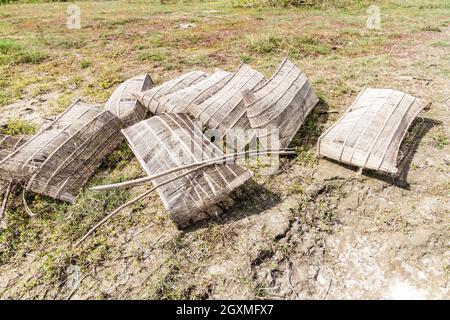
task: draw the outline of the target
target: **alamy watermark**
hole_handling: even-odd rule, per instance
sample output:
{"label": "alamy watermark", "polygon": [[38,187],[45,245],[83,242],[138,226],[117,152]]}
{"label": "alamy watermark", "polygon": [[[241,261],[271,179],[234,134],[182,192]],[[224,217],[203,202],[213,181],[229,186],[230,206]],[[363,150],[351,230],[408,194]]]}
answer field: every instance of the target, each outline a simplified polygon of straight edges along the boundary
{"label": "alamy watermark", "polygon": [[81,29],[81,10],[78,5],[72,4],[67,7],[67,16],[66,25],[68,29]]}
{"label": "alamy watermark", "polygon": [[368,29],[375,30],[380,30],[381,28],[381,11],[379,6],[375,5],[370,5],[367,10],[368,16],[366,25]]}
{"label": "alamy watermark", "polygon": [[[279,168],[280,135],[278,127],[267,127],[259,129],[249,129],[245,130],[241,128],[230,129],[225,132],[219,129],[209,129],[203,132],[199,128],[203,127],[197,120],[193,132],[187,133],[185,129],[177,128],[172,129],[172,133],[170,137],[170,142],[171,148],[169,152],[176,154],[177,160],[181,163],[191,163],[212,160],[225,164],[244,163],[248,166],[257,166],[261,175],[271,175],[276,173]],[[167,153],[162,152],[160,161],[164,161]]]}

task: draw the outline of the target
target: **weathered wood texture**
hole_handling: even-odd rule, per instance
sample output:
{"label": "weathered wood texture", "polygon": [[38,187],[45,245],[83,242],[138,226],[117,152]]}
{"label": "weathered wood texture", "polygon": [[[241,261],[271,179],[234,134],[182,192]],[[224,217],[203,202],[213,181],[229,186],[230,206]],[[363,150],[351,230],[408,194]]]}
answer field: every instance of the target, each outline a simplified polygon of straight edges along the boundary
{"label": "weathered wood texture", "polygon": [[109,98],[105,105],[105,109],[110,111],[120,119],[125,126],[132,125],[144,119],[145,119],[148,110],[141,104],[133,94],[134,93],[145,91],[153,87],[153,82],[149,76],[146,74],[141,76],[135,77],[127,80],[120,85]]}
{"label": "weathered wood texture", "polygon": [[267,146],[266,139],[269,135],[279,135],[279,148],[287,147],[309,113],[317,103],[318,99],[305,74],[300,71],[290,60],[284,59],[275,74],[266,82],[261,86],[252,91],[247,90],[243,92],[244,100],[247,110],[247,114],[252,128],[262,131],[267,130],[263,135],[259,135],[260,142],[263,146]]}
{"label": "weathered wood texture", "polygon": [[352,105],[340,119],[321,135],[318,144],[318,153],[324,156],[359,167],[373,169],[391,173],[397,173],[397,159],[400,146],[402,140],[412,122],[423,108],[416,98],[399,91],[388,89],[377,89],[367,88],[362,90]]}
{"label": "weathered wood texture", "polygon": [[226,85],[233,75],[227,71],[218,70],[217,71],[193,85],[168,95],[162,96],[159,100],[160,104],[159,113],[186,113],[189,106],[195,104],[199,104],[201,103],[213,95]]}
{"label": "weathered wood texture", "polygon": [[[222,151],[203,135],[200,127],[186,114],[168,114],[156,116],[125,129],[123,131],[133,151],[148,175],[153,175],[175,167],[204,160],[217,158],[223,155]],[[225,198],[232,190],[241,185],[251,177],[251,173],[238,165],[226,162],[228,164],[217,164],[206,167],[182,177],[189,169],[178,171],[152,181],[155,186],[176,176],[181,178],[159,188],[158,192],[171,217],[179,227],[184,227],[207,217],[206,209]]]}
{"label": "weathered wood texture", "polygon": [[159,99],[163,96],[165,96],[175,92],[186,88],[199,82],[206,78],[208,74],[202,71],[192,71],[175,78],[164,83],[151,89],[135,95],[141,103],[148,110],[153,114],[161,114],[163,111],[160,110],[160,103]]}
{"label": "weathered wood texture", "polygon": [[27,189],[37,193],[46,195],[73,203],[77,194],[99,164],[122,140],[120,132],[121,126],[120,120],[109,111],[94,107],[77,100],[49,126],[2,160],[0,164],[0,179],[28,182]]}
{"label": "weathered wood texture", "polygon": [[251,137],[251,134],[246,135],[246,130],[251,129],[245,106],[243,101],[242,90],[251,90],[263,84],[265,80],[263,75],[246,64],[241,64],[237,71],[223,88],[200,104],[192,103],[186,108],[186,112],[201,122],[204,127],[214,130],[220,136],[215,138],[224,139],[226,135],[230,135],[227,138],[227,144],[229,147],[231,142],[234,146],[233,149],[244,149]]}

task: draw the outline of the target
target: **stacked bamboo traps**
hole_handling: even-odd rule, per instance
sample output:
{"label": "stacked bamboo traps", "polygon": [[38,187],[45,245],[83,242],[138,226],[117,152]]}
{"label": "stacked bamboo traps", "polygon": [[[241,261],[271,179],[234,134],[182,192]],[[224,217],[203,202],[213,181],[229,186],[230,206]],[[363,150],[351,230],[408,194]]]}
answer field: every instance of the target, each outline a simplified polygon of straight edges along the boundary
{"label": "stacked bamboo traps", "polygon": [[[72,202],[98,166],[125,137],[147,176],[115,185],[97,186],[96,190],[126,187],[152,182],[154,187],[113,211],[94,227],[82,240],[108,219],[125,207],[143,199],[156,190],[171,217],[180,228],[208,217],[208,210],[252,177],[251,172],[233,161],[247,156],[267,154],[280,155],[293,154],[288,146],[308,115],[318,103],[318,99],[306,75],[289,60],[285,58],[276,71],[268,80],[258,71],[242,63],[234,73],[217,69],[211,74],[201,71],[191,71],[156,86],[147,74],[132,78],[119,85],[103,108],[94,107],[77,100],[46,128],[27,141],[0,134],[0,189],[7,194],[15,182],[25,184],[27,190],[66,201]],[[385,89],[364,89],[344,115],[319,137],[318,154],[355,166],[393,173],[397,172],[397,161],[400,145],[409,127],[422,108],[417,99],[400,91]],[[4,211],[4,201],[0,213]]]}

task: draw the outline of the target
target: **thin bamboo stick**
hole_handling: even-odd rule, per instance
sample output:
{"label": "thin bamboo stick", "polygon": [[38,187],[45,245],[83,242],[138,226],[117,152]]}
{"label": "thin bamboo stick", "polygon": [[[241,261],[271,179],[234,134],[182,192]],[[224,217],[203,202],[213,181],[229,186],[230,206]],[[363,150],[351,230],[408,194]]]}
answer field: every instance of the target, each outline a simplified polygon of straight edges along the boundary
{"label": "thin bamboo stick", "polygon": [[12,187],[12,183],[11,181],[8,185],[6,190],[4,196],[1,208],[0,209],[0,221],[2,220],[3,216],[6,211],[8,200]]}
{"label": "thin bamboo stick", "polygon": [[74,244],[74,248],[78,246],[86,239],[98,228],[104,224],[112,217],[121,211],[125,208],[141,200],[160,187],[176,180],[193,172],[209,165],[210,164],[204,164],[188,171],[183,174],[163,182],[155,186],[149,190],[143,193],[132,200],[124,204],[109,214],[92,228],[81,238]]}
{"label": "thin bamboo stick", "polygon": [[136,179],[120,183],[108,185],[96,186],[89,189],[95,191],[100,191],[138,185],[147,182],[164,176],[172,173],[178,171],[201,165],[206,164],[210,165],[215,164],[222,164],[229,159],[233,159],[237,156],[237,159],[242,158],[242,156],[249,155],[275,153],[282,155],[296,154],[296,152],[289,148],[285,148],[274,150],[268,149],[257,151],[253,151],[251,152],[247,151],[235,153],[229,155],[225,155],[221,157],[214,158],[188,164],[173,168],[154,175]]}

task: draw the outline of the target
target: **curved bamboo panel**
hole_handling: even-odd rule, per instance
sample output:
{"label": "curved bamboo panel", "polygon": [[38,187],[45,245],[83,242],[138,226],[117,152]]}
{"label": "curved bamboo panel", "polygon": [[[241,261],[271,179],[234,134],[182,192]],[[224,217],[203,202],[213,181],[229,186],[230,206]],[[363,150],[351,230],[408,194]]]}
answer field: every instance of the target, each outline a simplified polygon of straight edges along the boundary
{"label": "curved bamboo panel", "polygon": [[231,78],[233,74],[222,70],[217,70],[217,71],[193,85],[168,95],[162,96],[159,100],[160,104],[159,113],[186,113],[189,106],[201,103],[213,95],[226,85]]}
{"label": "curved bamboo panel", "polygon": [[16,137],[3,134],[0,134],[0,161],[3,159],[27,141],[27,139],[22,137]]}
{"label": "curved bamboo panel", "polygon": [[[0,134],[0,161],[6,157],[12,152],[14,151],[26,142],[27,139],[22,137],[15,137],[3,134]],[[11,181],[5,180],[3,177],[4,181],[0,179],[0,194],[1,196],[11,183]],[[0,213],[2,213],[2,211],[0,208]]]}
{"label": "curved bamboo panel", "polygon": [[244,100],[247,110],[247,114],[252,128],[258,131],[266,131],[263,136],[258,134],[261,145],[266,145],[264,137],[276,134],[279,135],[279,147],[287,147],[309,113],[317,103],[318,99],[305,74],[300,71],[292,62],[285,58],[274,75],[265,83],[252,92],[248,90],[243,92]]}
{"label": "curved bamboo panel", "polygon": [[[172,168],[208,159],[212,159],[223,156],[223,152],[203,135],[200,127],[186,114],[165,114],[160,116],[156,116],[125,129],[123,131],[133,151],[148,175],[154,175]],[[208,217],[204,210],[225,198],[232,190],[241,185],[251,177],[251,173],[240,166],[232,163],[209,166],[183,176],[188,170],[178,171],[152,181],[156,185],[173,178],[180,177],[180,178],[157,189],[160,196],[171,217],[179,227],[183,227]]]}
{"label": "curved bamboo panel", "polygon": [[217,130],[221,136],[217,138],[223,139],[227,135],[231,135],[226,141],[237,145],[237,149],[244,149],[250,139],[250,135],[246,135],[245,130],[251,129],[241,91],[246,90],[252,90],[266,81],[263,75],[246,64],[241,64],[237,71],[223,88],[200,104],[193,103],[186,108],[186,112],[193,116],[196,119],[200,121],[203,126],[209,129]]}
{"label": "curved bamboo panel", "polygon": [[37,193],[46,195],[73,203],[77,194],[99,164],[123,139],[120,133],[121,121],[109,111],[91,106],[81,101],[77,100],[49,126],[2,160],[0,164],[0,178],[16,181],[28,182],[27,189]]}
{"label": "curved bamboo panel", "polygon": [[153,87],[153,82],[149,76],[146,74],[144,75],[135,77],[127,80],[120,85],[113,93],[105,105],[105,109],[110,111],[120,119],[125,126],[128,126],[137,123],[145,118],[148,110],[140,103],[137,100],[133,93],[147,90]]}
{"label": "curved bamboo panel", "polygon": [[343,116],[320,136],[318,144],[318,154],[349,164],[363,168],[368,168],[393,173],[397,173],[397,159],[400,146],[402,140],[412,122],[423,108],[416,98],[399,91],[388,89],[379,89],[365,88],[359,94],[357,98]]}
{"label": "curved bamboo panel", "polygon": [[152,114],[160,114],[164,112],[160,110],[160,103],[159,99],[163,96],[168,95],[177,91],[184,89],[197,83],[205,79],[209,75],[202,71],[192,71],[175,78],[142,93],[137,95],[138,99],[144,107],[148,109]]}

